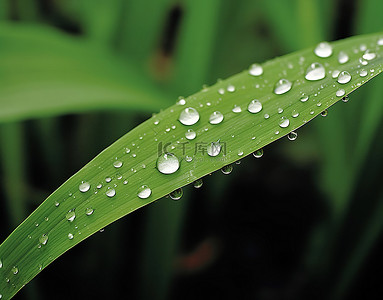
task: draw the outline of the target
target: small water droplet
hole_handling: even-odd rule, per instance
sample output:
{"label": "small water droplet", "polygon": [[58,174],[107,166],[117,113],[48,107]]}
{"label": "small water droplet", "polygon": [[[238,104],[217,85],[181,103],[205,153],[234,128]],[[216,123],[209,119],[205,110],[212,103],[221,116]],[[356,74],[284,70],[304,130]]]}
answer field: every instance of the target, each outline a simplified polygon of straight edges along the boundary
{"label": "small water droplet", "polygon": [[82,182],[79,186],[79,190],[84,193],[85,192],[89,191],[90,187],[90,184],[87,182]]}
{"label": "small water droplet", "polygon": [[179,97],[179,100],[177,101],[177,105],[185,105],[186,104],[186,100],[182,97]]}
{"label": "small water droplet", "polygon": [[315,49],[314,52],[317,56],[322,58],[326,58],[332,55],[333,51],[332,46],[327,42],[322,42],[318,44]]}
{"label": "small water droplet", "polygon": [[73,208],[71,211],[70,209],[66,215],[66,219],[70,222],[74,222],[73,221],[76,217],[75,211]]}
{"label": "small water droplet", "polygon": [[340,51],[338,55],[338,62],[341,64],[343,64],[349,61],[349,56],[344,51]]}
{"label": "small water droplet", "polygon": [[264,116],[265,119],[267,119],[271,116],[269,114],[265,113]]}
{"label": "small water droplet", "polygon": [[188,129],[186,133],[185,132],[185,137],[189,140],[193,140],[196,136],[196,132],[191,129]]}
{"label": "small water droplet", "polygon": [[87,207],[85,210],[85,214],[88,216],[92,215],[94,211],[94,209],[90,207]]}
{"label": "small water droplet", "polygon": [[128,154],[132,151],[128,148],[125,148],[125,153]]}
{"label": "small water droplet", "polygon": [[178,188],[180,189],[177,189],[169,194],[169,197],[173,200],[177,200],[181,199],[183,195],[183,191],[182,188]]}
{"label": "small water droplet", "polygon": [[0,270],[3,266],[3,264],[1,258],[0,261]]}
{"label": "small water droplet", "polygon": [[349,96],[346,96],[342,98],[342,100],[345,104],[346,103],[349,101]]}
{"label": "small water droplet", "polygon": [[48,241],[48,236],[45,234],[44,234],[39,238],[39,242],[43,245],[46,245]]}
{"label": "small water droplet", "polygon": [[305,79],[311,81],[316,81],[325,78],[325,73],[326,73],[325,69],[322,64],[316,62],[314,63],[313,63],[307,68],[305,76]]}
{"label": "small water droplet", "polygon": [[382,46],[383,44],[383,37],[380,37],[377,42],[377,46],[378,45]]}
{"label": "small water droplet", "polygon": [[307,96],[307,95],[303,93],[300,98],[301,103],[302,102],[306,102],[309,98],[309,96]]}
{"label": "small water droplet", "polygon": [[292,84],[289,80],[285,79],[279,79],[275,85],[274,89],[274,93],[278,95],[283,94],[287,92],[291,89],[292,85]]}
{"label": "small water droplet", "polygon": [[242,150],[238,150],[238,154],[237,152],[238,156],[242,156],[244,154]]}
{"label": "small water droplet", "polygon": [[236,113],[240,113],[242,110],[240,106],[234,105],[233,110],[232,108],[232,112]]}
{"label": "small water droplet", "polygon": [[235,86],[234,85],[230,85],[227,87],[227,91],[230,92],[234,92],[235,90]]}
{"label": "small water droplet", "polygon": [[59,202],[55,201],[55,206],[57,207],[61,204]]}
{"label": "small water droplet", "polygon": [[208,145],[207,148],[207,152],[209,156],[213,157],[218,156],[221,150],[221,145],[219,141],[215,142],[213,142]]}
{"label": "small water droplet", "polygon": [[282,108],[278,108],[277,111],[280,115],[284,110]]}
{"label": "small water droplet", "polygon": [[345,84],[349,82],[350,82],[351,78],[351,76],[347,71],[343,71],[339,74],[338,79],[338,83]]}
{"label": "small water droplet", "polygon": [[153,123],[154,125],[158,125],[159,124],[159,120],[155,120]]}
{"label": "small water droplet", "polygon": [[17,266],[14,266],[11,270],[14,275],[18,274],[19,270]]}
{"label": "small water droplet", "polygon": [[253,156],[256,158],[261,158],[262,157],[264,152],[263,153],[263,149],[260,149],[258,150],[254,152],[253,151]]}
{"label": "small water droplet", "polygon": [[106,177],[105,180],[107,183],[111,182],[112,179],[110,177]]}
{"label": "small water droplet", "polygon": [[209,123],[214,125],[217,124],[221,123],[223,121],[224,117],[222,113],[218,111],[216,111],[212,113],[209,118]]}
{"label": "small water droplet", "polygon": [[336,91],[336,95],[337,97],[341,97],[345,95],[345,90],[344,89],[340,89]]}
{"label": "small water droplet", "polygon": [[146,185],[142,185],[139,189],[137,195],[139,198],[144,199],[148,198],[151,194],[151,189]]}
{"label": "small water droplet", "polygon": [[106,196],[110,197],[110,198],[115,196],[116,194],[116,193],[115,189],[109,187],[106,192],[106,194],[105,192]]}
{"label": "small water droplet", "polygon": [[183,125],[192,125],[198,122],[199,118],[200,118],[199,114],[197,110],[191,107],[187,107],[189,108],[186,108],[180,113],[179,120]]}
{"label": "small water droplet", "polygon": [[249,74],[253,76],[259,76],[263,74],[263,69],[261,65],[257,64],[253,64],[253,66],[252,64],[249,70]]}
{"label": "small water droplet", "polygon": [[218,93],[222,95],[226,92],[225,91],[223,88],[219,88],[221,89],[218,89]]}
{"label": "small water droplet", "polygon": [[194,188],[198,188],[202,187],[203,183],[203,181],[201,178],[195,181],[194,182],[193,184]]}
{"label": "small water droplet", "polygon": [[290,141],[293,141],[297,139],[298,134],[295,132],[293,131],[289,133],[288,136],[287,136]]}
{"label": "small water droplet", "polygon": [[179,161],[177,157],[174,154],[170,153],[165,153],[158,157],[157,162],[157,168],[159,171],[160,172],[164,174],[171,174],[175,172],[179,169]]}
{"label": "small water droplet", "polygon": [[298,111],[294,109],[292,112],[292,114],[291,114],[293,118],[295,118],[299,116],[299,112]]}
{"label": "small water droplet", "polygon": [[332,78],[334,78],[334,79],[338,77],[340,73],[340,71],[338,70],[334,70],[332,73]]}
{"label": "small water droplet", "polygon": [[123,163],[121,161],[115,160],[117,161],[114,161],[113,165],[115,168],[119,168],[122,167]]}
{"label": "small water droplet", "polygon": [[186,156],[185,159],[187,162],[190,162],[194,159],[190,156]]}
{"label": "small water droplet", "polygon": [[233,169],[233,165],[231,164],[224,166],[221,170],[223,174],[227,175],[231,173]]}
{"label": "small water droplet", "polygon": [[68,233],[68,239],[71,240],[75,237],[74,236],[72,233]]}
{"label": "small water droplet", "polygon": [[327,109],[323,111],[322,110],[321,115],[322,117],[326,117],[328,114],[328,110]]}
{"label": "small water droplet", "polygon": [[282,128],[284,128],[288,127],[290,123],[289,119],[285,117],[281,117],[279,122],[279,126]]}
{"label": "small water droplet", "polygon": [[251,101],[248,106],[248,111],[251,113],[257,113],[261,111],[262,109],[262,105],[260,101],[256,99],[255,99]]}
{"label": "small water droplet", "polygon": [[364,77],[367,76],[368,73],[367,72],[365,69],[362,69],[360,72],[360,77]]}
{"label": "small water droplet", "polygon": [[363,59],[367,60],[369,60],[367,61],[372,60],[376,58],[376,53],[373,52],[369,50],[366,50],[364,54],[362,55]]}

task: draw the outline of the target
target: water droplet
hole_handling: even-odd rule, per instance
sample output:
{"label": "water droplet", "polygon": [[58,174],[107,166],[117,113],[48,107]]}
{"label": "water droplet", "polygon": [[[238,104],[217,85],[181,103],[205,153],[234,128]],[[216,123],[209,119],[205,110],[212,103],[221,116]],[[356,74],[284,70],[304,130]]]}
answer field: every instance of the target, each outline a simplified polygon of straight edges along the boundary
{"label": "water droplet", "polygon": [[14,266],[11,270],[14,275],[18,274],[19,270],[17,266]]}
{"label": "water droplet", "polygon": [[139,198],[144,199],[148,198],[151,194],[151,189],[146,185],[142,185],[139,189],[137,195]]}
{"label": "water droplet", "polygon": [[182,188],[178,188],[180,189],[177,189],[169,194],[169,197],[173,200],[177,200],[181,199],[182,195],[183,197],[183,192]]}
{"label": "water droplet", "polygon": [[314,63],[313,63],[307,68],[305,76],[305,79],[310,81],[314,81],[322,79],[325,77],[325,73],[326,73],[325,69],[322,64],[316,62]]}
{"label": "water droplet", "polygon": [[235,113],[240,113],[242,110],[240,106],[234,105],[233,109],[231,110]]}
{"label": "water droplet", "polygon": [[230,85],[227,87],[227,91],[230,92],[234,92],[235,90],[235,86],[234,85]]}
{"label": "water droplet", "polygon": [[334,79],[338,77],[340,73],[340,71],[338,70],[334,70],[332,73],[332,78],[334,78]]}
{"label": "water droplet", "polygon": [[302,102],[306,102],[309,98],[306,94],[303,93],[301,96],[300,101]]}
{"label": "water droplet", "polygon": [[221,89],[218,89],[218,93],[222,95],[226,92],[225,91],[223,88],[219,88]]}
{"label": "water droplet", "polygon": [[369,60],[367,61],[372,60],[376,58],[376,53],[373,52],[369,50],[366,50],[364,54],[362,55],[363,59],[367,60]]}
{"label": "water droplet", "polygon": [[326,117],[328,114],[328,110],[327,109],[323,111],[322,110],[321,115],[322,117]]}
{"label": "water droplet", "polygon": [[281,128],[285,128],[289,126],[290,122],[289,119],[285,117],[281,117],[280,122],[279,120],[279,125]]}
{"label": "water droplet", "polygon": [[85,214],[88,216],[92,215],[94,211],[94,209],[90,207],[87,207],[85,210]]}
{"label": "water droplet", "polygon": [[122,167],[123,163],[122,162],[117,160],[117,161],[114,162],[113,165],[115,168],[119,168]]}
{"label": "water droplet", "polygon": [[251,113],[257,113],[261,111],[262,109],[262,105],[260,101],[256,99],[255,99],[251,101],[248,106],[248,111]]}
{"label": "water droplet", "polygon": [[3,266],[2,260],[0,258],[0,268],[4,267]]}
{"label": "water droplet", "polygon": [[194,159],[190,156],[186,156],[185,159],[187,162],[190,162]]}
{"label": "water droplet", "polygon": [[340,51],[338,55],[338,62],[341,64],[343,64],[349,61],[349,56],[344,51]]}
{"label": "water droplet", "polygon": [[186,100],[182,97],[181,96],[177,102],[177,105],[185,105],[186,104]]}
{"label": "water droplet", "polygon": [[69,213],[66,214],[66,218],[69,222],[73,222],[73,221],[76,217],[76,215],[74,209],[71,210],[67,212]]}
{"label": "water droplet", "polygon": [[106,177],[105,180],[107,183],[111,182],[112,179],[110,177]]}
{"label": "water droplet", "polygon": [[265,119],[267,119],[271,116],[269,114],[265,113],[264,116]]}
{"label": "water droplet", "polygon": [[196,123],[199,119],[199,114],[197,110],[191,107],[187,107],[189,108],[186,108],[180,113],[179,120],[183,125],[192,125]]}
{"label": "water droplet", "polygon": [[43,245],[46,245],[48,241],[48,236],[45,234],[44,234],[39,238],[39,242]]}
{"label": "water droplet", "polygon": [[155,120],[153,123],[154,125],[158,125],[159,124],[159,120]]}
{"label": "water droplet", "polygon": [[185,137],[189,140],[193,140],[196,136],[196,132],[191,129],[188,129],[186,133],[185,132]]}
{"label": "water droplet", "polygon": [[194,188],[198,188],[202,187],[203,183],[203,180],[201,179],[196,180],[193,184]]}
{"label": "water droplet", "polygon": [[128,148],[125,148],[125,153],[128,154],[132,151]]}
{"label": "water droplet", "polygon": [[262,157],[264,152],[263,153],[263,149],[260,149],[258,150],[254,152],[253,151],[253,156],[256,158],[261,158]]}
{"label": "water droplet", "polygon": [[243,151],[241,150],[239,150],[237,154],[239,155],[237,156],[242,156],[243,155]]}
{"label": "water droplet", "polygon": [[365,69],[362,69],[360,72],[360,77],[364,77],[367,76],[368,73],[367,72]]}
{"label": "water droplet", "polygon": [[293,118],[295,118],[299,116],[299,112],[298,111],[294,109],[292,112],[292,114],[291,114]]}
{"label": "water droplet", "polygon": [[221,123],[223,121],[224,117],[222,113],[218,111],[216,111],[212,113],[209,118],[209,123],[214,125],[217,124]]}
{"label": "water droplet", "polygon": [[344,89],[340,89],[336,91],[336,95],[337,97],[341,97],[345,95],[345,90]]}
{"label": "water droplet", "polygon": [[110,197],[110,198],[115,196],[116,194],[116,193],[115,189],[109,187],[106,192],[106,194],[105,192],[106,196]]}
{"label": "water droplet", "polygon": [[280,115],[284,110],[282,108],[278,108],[277,111]]}
{"label": "water droplet", "polygon": [[57,207],[61,204],[59,202],[55,201],[55,206]]}
{"label": "water droplet", "polygon": [[383,37],[382,37],[378,39],[377,44],[377,45],[381,45],[379,46],[383,45]]}
{"label": "water droplet", "polygon": [[221,170],[223,174],[227,175],[231,173],[233,169],[233,165],[231,164],[224,166]]}
{"label": "water droplet", "polygon": [[349,101],[349,96],[346,96],[342,98],[342,100],[345,104],[346,103]]}
{"label": "water droplet", "polygon": [[297,139],[298,134],[295,132],[293,131],[289,133],[288,136],[287,136],[290,141],[293,141]]}
{"label": "water droplet", "polygon": [[287,92],[291,89],[292,85],[292,84],[289,80],[285,79],[280,79],[275,85],[274,89],[274,93],[278,95],[283,94]]}
{"label": "water droplet", "polygon": [[349,82],[350,82],[351,78],[351,76],[347,71],[343,71],[339,74],[338,79],[338,83],[345,84]]}
{"label": "water droplet", "polygon": [[160,172],[164,174],[171,174],[175,172],[179,169],[179,161],[177,157],[174,154],[170,153],[165,153],[158,157],[157,162],[157,168],[159,171]]}
{"label": "water droplet", "polygon": [[87,192],[90,188],[90,184],[87,182],[82,182],[79,186],[79,190],[84,193],[85,192]]}
{"label": "water droplet", "polygon": [[68,233],[68,239],[71,240],[75,237],[74,236],[72,233]]}
{"label": "water droplet", "polygon": [[221,150],[221,145],[219,141],[215,142],[213,142],[208,145],[207,148],[207,152],[209,156],[213,157],[218,156]]}
{"label": "water droplet", "polygon": [[322,42],[318,44],[314,51],[314,52],[318,57],[325,58],[331,56],[333,51],[332,46],[327,42]]}
{"label": "water droplet", "polygon": [[259,76],[263,74],[263,69],[261,65],[257,64],[253,64],[253,66],[252,64],[249,70],[249,74],[253,76]]}

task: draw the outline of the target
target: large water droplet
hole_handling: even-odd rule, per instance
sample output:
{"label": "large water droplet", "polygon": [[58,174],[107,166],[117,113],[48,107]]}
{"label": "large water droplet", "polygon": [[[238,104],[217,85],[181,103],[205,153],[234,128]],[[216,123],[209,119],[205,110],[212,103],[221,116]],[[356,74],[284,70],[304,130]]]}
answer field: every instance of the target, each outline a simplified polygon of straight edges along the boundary
{"label": "large water droplet", "polygon": [[67,212],[69,213],[66,214],[66,218],[69,222],[73,222],[73,221],[76,217],[76,215],[74,209],[71,210]]}
{"label": "large water droplet", "polygon": [[233,109],[231,110],[235,113],[240,113],[242,110],[240,106],[234,105]]}
{"label": "large water droplet", "polygon": [[366,50],[364,54],[362,55],[363,59],[367,60],[371,60],[376,58],[376,53],[373,52],[369,50]]}
{"label": "large water droplet", "polygon": [[285,128],[289,126],[290,122],[289,119],[285,117],[281,117],[280,122],[279,120],[279,125],[281,128]]}
{"label": "large water droplet", "polygon": [[46,245],[48,241],[48,235],[44,234],[39,238],[39,241],[42,245]]}
{"label": "large water droplet", "polygon": [[341,97],[345,95],[345,90],[344,89],[340,89],[336,91],[336,95],[337,97]]}
{"label": "large water droplet", "polygon": [[262,157],[264,152],[263,153],[263,149],[260,149],[258,150],[254,152],[253,151],[253,156],[256,158],[261,158]]}
{"label": "large water droplet", "polygon": [[139,198],[144,199],[148,198],[151,194],[151,189],[146,185],[142,185],[139,189],[137,195]]}
{"label": "large water droplet", "polygon": [[312,63],[307,69],[305,77],[306,80],[313,81],[319,80],[324,78],[326,73],[325,69],[322,64],[315,62],[317,63]]}
{"label": "large water droplet", "polygon": [[292,85],[292,84],[289,80],[285,79],[279,79],[275,85],[274,89],[274,93],[278,95],[283,94],[287,92],[291,89]]}
{"label": "large water droplet", "polygon": [[340,51],[338,55],[338,62],[341,64],[343,64],[349,61],[349,56],[344,51]]}
{"label": "large water droplet", "polygon": [[116,194],[116,193],[115,189],[109,187],[106,192],[106,194],[105,192],[106,196],[110,197],[110,198],[115,196]]}
{"label": "large water droplet", "polygon": [[213,142],[208,145],[207,147],[207,151],[208,155],[213,157],[218,156],[221,150],[221,145],[219,141],[215,142]]}
{"label": "large water droplet", "polygon": [[221,112],[217,111],[216,111],[212,113],[209,118],[209,123],[215,125],[213,124],[218,124],[222,122],[224,118],[223,114]]}
{"label": "large water droplet", "polygon": [[203,183],[203,181],[201,177],[200,179],[196,180],[193,184],[194,188],[198,188],[202,187]]}
{"label": "large water droplet", "polygon": [[179,161],[177,157],[174,154],[170,153],[165,153],[158,157],[157,162],[157,168],[161,173],[166,174],[171,174],[175,172],[179,169]]}
{"label": "large water droplet", "polygon": [[261,65],[257,64],[253,64],[253,66],[252,64],[249,70],[249,74],[253,76],[259,76],[263,74],[263,69]]}
{"label": "large water droplet", "polygon": [[178,188],[180,189],[177,189],[169,194],[169,197],[173,200],[177,200],[181,199],[183,195],[183,191],[182,188]]}
{"label": "large water droplet", "polygon": [[113,165],[115,168],[119,168],[122,167],[123,163],[121,161],[115,160],[117,161],[114,161]]}
{"label": "large water droplet", "polygon": [[19,270],[17,266],[14,266],[11,270],[14,275],[18,274]]}
{"label": "large water droplet", "polygon": [[256,99],[255,99],[251,101],[248,106],[248,111],[251,113],[257,113],[261,111],[262,109],[262,105],[260,101]]}
{"label": "large water droplet", "polygon": [[84,193],[85,192],[87,192],[90,188],[90,184],[87,182],[82,182],[79,186],[79,190]]}
{"label": "large water droplet", "polygon": [[351,76],[347,71],[343,71],[339,74],[338,79],[338,83],[345,84],[349,82],[350,82],[351,78]]}
{"label": "large water droplet", "polygon": [[189,108],[186,108],[180,113],[179,120],[183,125],[192,125],[198,122],[199,118],[199,114],[197,110],[191,107],[187,107]]}
{"label": "large water droplet", "polygon": [[87,207],[85,210],[85,214],[88,216],[92,215],[94,211],[94,209],[90,207]]}
{"label": "large water droplet", "polygon": [[226,175],[231,173],[233,169],[233,165],[231,164],[224,166],[221,170],[223,174],[224,174]]}
{"label": "large water droplet", "polygon": [[332,46],[327,42],[322,42],[318,44],[314,51],[314,52],[318,57],[325,58],[331,56],[333,52]]}
{"label": "large water droplet", "polygon": [[189,140],[193,140],[196,136],[196,132],[191,129],[188,129],[186,133],[185,132],[185,137]]}
{"label": "large water droplet", "polygon": [[293,141],[297,139],[298,134],[295,132],[293,131],[289,133],[288,136],[287,136],[290,141]]}

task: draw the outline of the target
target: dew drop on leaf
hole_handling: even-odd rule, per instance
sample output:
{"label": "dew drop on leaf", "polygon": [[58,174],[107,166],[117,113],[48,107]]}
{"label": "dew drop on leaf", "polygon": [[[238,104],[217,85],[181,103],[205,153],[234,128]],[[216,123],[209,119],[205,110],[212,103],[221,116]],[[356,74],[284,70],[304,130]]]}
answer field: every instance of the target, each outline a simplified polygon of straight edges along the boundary
{"label": "dew drop on leaf", "polygon": [[383,37],[382,37],[378,39],[377,44],[377,45],[381,45],[379,46],[383,45]]}
{"label": "dew drop on leaf", "polygon": [[173,200],[177,200],[181,199],[183,195],[183,191],[182,188],[178,188],[180,189],[177,189],[169,194],[169,197]]}
{"label": "dew drop on leaf", "polygon": [[116,194],[116,193],[115,189],[109,187],[106,192],[106,194],[105,192],[106,196],[110,197],[110,198],[115,196]]}
{"label": "dew drop on leaf", "polygon": [[289,133],[288,136],[287,136],[290,141],[293,141],[297,139],[298,134],[295,132],[293,131]]}
{"label": "dew drop on leaf", "polygon": [[360,77],[364,77],[367,76],[367,71],[364,69],[363,68],[360,72]]}
{"label": "dew drop on leaf", "polygon": [[309,98],[306,94],[303,93],[300,98],[301,103],[302,102],[306,102]]}
{"label": "dew drop on leaf", "polygon": [[213,157],[218,156],[221,150],[221,145],[219,141],[215,142],[211,142],[207,147],[207,152],[209,156]]}
{"label": "dew drop on leaf", "polygon": [[316,62],[314,63],[313,63],[307,68],[305,76],[305,79],[311,81],[315,81],[323,79],[325,76],[326,71],[322,64]]}
{"label": "dew drop on leaf", "polygon": [[199,179],[195,181],[194,182],[193,184],[194,188],[198,188],[202,187],[203,183],[203,180],[201,179]]}
{"label": "dew drop on leaf", "polygon": [[279,126],[282,128],[284,128],[288,127],[290,123],[289,119],[285,117],[281,117],[279,122]]}
{"label": "dew drop on leaf", "polygon": [[232,108],[232,112],[236,113],[240,113],[242,110],[240,106],[234,105],[233,110]]}
{"label": "dew drop on leaf", "polygon": [[345,84],[349,82],[350,82],[351,78],[351,76],[348,71],[343,71],[339,74],[338,79],[338,83]]}
{"label": "dew drop on leaf", "polygon": [[342,98],[342,100],[345,104],[346,103],[349,101],[349,96],[346,96]]}
{"label": "dew drop on leaf", "polygon": [[345,95],[345,90],[344,89],[340,89],[336,91],[336,95],[337,97],[341,97]]}
{"label": "dew drop on leaf", "polygon": [[39,241],[42,245],[46,245],[48,241],[48,235],[44,234],[39,238]]}
{"label": "dew drop on leaf", "polygon": [[364,54],[362,55],[363,59],[367,60],[369,60],[367,61],[372,60],[376,58],[376,53],[373,52],[369,50],[366,50]]}
{"label": "dew drop on leaf", "polygon": [[165,153],[158,157],[157,162],[157,168],[159,171],[160,172],[164,174],[171,174],[175,172],[179,169],[179,161],[177,157],[174,154],[170,153]]}
{"label": "dew drop on leaf", "polygon": [[332,73],[332,78],[337,78],[339,76],[340,72],[339,70],[334,70]]}
{"label": "dew drop on leaf", "polygon": [[234,92],[235,90],[235,86],[234,85],[230,85],[227,87],[227,91],[230,92]]}
{"label": "dew drop on leaf", "polygon": [[0,270],[3,266],[3,264],[1,258],[0,261]]}
{"label": "dew drop on leaf", "polygon": [[71,210],[67,212],[69,213],[66,214],[66,218],[69,222],[73,222],[73,221],[76,217],[76,215],[74,209]]}
{"label": "dew drop on leaf", "polygon": [[142,185],[139,189],[137,195],[139,198],[144,199],[148,198],[151,194],[151,189],[146,185]]}
{"label": "dew drop on leaf", "polygon": [[257,64],[253,64],[253,66],[252,64],[249,70],[249,74],[253,76],[259,76],[263,74],[263,69],[261,65]]}
{"label": "dew drop on leaf", "polygon": [[79,190],[84,193],[85,192],[89,191],[90,187],[90,184],[87,182],[82,182],[79,186]]}
{"label": "dew drop on leaf", "polygon": [[327,109],[323,111],[322,110],[321,115],[322,117],[326,117],[328,114],[328,110]]}
{"label": "dew drop on leaf", "polygon": [[183,125],[188,125],[186,126],[192,125],[198,122],[199,118],[199,114],[197,110],[191,107],[187,107],[189,108],[186,108],[180,113],[179,120]]}
{"label": "dew drop on leaf", "polygon": [[68,233],[68,239],[71,240],[73,239],[74,235],[72,233]]}
{"label": "dew drop on leaf", "polygon": [[340,51],[338,55],[338,62],[341,64],[347,63],[349,60],[349,56],[344,51]]}
{"label": "dew drop on leaf", "polygon": [[85,214],[88,216],[92,215],[94,211],[94,209],[90,207],[87,207],[85,210]]}
{"label": "dew drop on leaf", "polygon": [[122,167],[123,163],[121,161],[115,160],[117,161],[114,161],[113,165],[115,168],[119,168]]}
{"label": "dew drop on leaf", "polygon": [[227,175],[231,173],[233,169],[233,165],[231,164],[224,166],[221,170],[223,174]]}
{"label": "dew drop on leaf", "polygon": [[292,112],[292,114],[291,114],[293,118],[295,118],[299,116],[299,112],[298,111],[294,109]]}
{"label": "dew drop on leaf", "polygon": [[14,266],[11,270],[14,275],[18,274],[19,270],[17,266]]}
{"label": "dew drop on leaf", "polygon": [[185,159],[187,162],[190,162],[194,159],[190,156],[186,156]]}
{"label": "dew drop on leaf", "polygon": [[314,51],[315,55],[322,58],[326,58],[332,55],[333,51],[332,46],[327,42],[320,42],[316,47]]}
{"label": "dew drop on leaf", "polygon": [[253,156],[256,158],[261,158],[262,157],[264,152],[263,153],[263,149],[260,149],[258,150],[254,152],[253,151]]}
{"label": "dew drop on leaf", "polygon": [[287,92],[291,89],[292,85],[292,84],[289,80],[285,79],[281,79],[277,81],[274,88],[274,93],[278,95],[279,95],[283,94]]}
{"label": "dew drop on leaf", "polygon": [[262,105],[260,101],[256,99],[255,99],[251,101],[248,106],[248,111],[251,113],[257,113],[261,111],[262,109]]}
{"label": "dew drop on leaf", "polygon": [[209,123],[214,125],[217,124],[221,123],[223,121],[224,117],[222,113],[218,111],[216,111],[212,113],[209,118]]}
{"label": "dew drop on leaf", "polygon": [[196,132],[191,129],[188,129],[185,134],[185,137],[189,140],[193,140],[196,136]]}

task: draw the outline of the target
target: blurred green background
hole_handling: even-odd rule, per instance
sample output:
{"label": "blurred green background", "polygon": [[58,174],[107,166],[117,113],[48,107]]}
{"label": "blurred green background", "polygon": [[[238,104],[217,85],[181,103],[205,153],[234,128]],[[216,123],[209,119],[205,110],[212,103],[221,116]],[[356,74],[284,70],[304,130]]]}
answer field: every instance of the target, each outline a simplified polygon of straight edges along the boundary
{"label": "blurred green background", "polygon": [[[380,129],[383,124],[383,78],[379,77],[352,94],[347,104],[337,103],[326,118],[318,118],[298,131],[299,137],[294,143],[284,139],[268,146],[262,159],[244,158],[229,176],[219,172],[206,177],[202,188],[185,187],[183,199],[177,202],[163,199],[116,222],[62,256],[22,290],[14,299],[109,299],[122,297],[132,299],[206,299],[211,297],[225,299],[365,299],[375,294],[382,295],[383,260],[379,255],[383,247],[383,189],[381,184],[383,165],[383,146]],[[383,30],[383,2],[379,0],[178,0],[0,0],[0,196],[0,237],[1,241],[56,188],[108,145],[159,110],[173,104],[180,95],[187,96],[199,90],[203,84],[211,84],[247,68],[251,63],[264,61],[324,41]]]}

